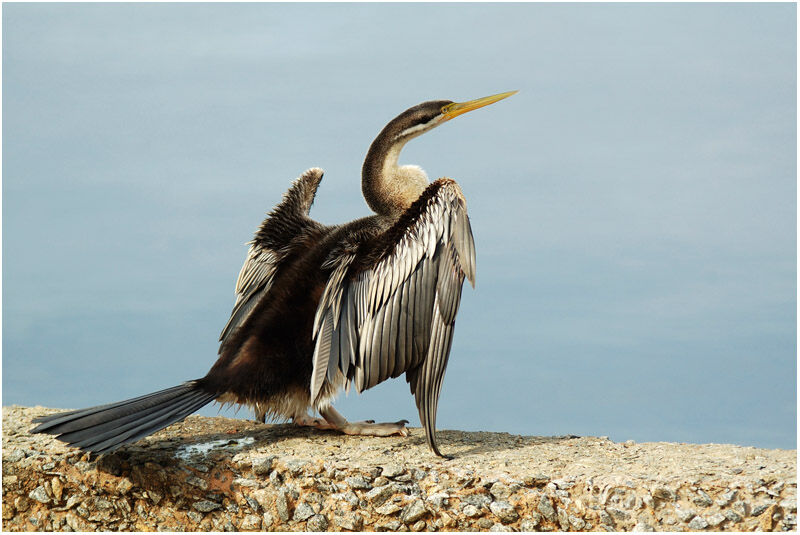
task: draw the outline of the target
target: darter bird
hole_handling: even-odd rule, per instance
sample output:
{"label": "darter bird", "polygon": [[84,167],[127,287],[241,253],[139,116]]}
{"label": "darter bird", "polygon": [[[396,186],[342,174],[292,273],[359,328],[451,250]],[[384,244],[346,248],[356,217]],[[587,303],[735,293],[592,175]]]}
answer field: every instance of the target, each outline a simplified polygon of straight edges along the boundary
{"label": "darter bird", "polygon": [[[325,226],[311,219],[308,214],[324,172],[314,167],[300,176],[257,230],[236,284],[236,299],[231,316],[221,333],[218,359],[205,377],[133,399],[39,418],[32,432],[52,434],[69,445],[95,453],[108,452],[176,423],[212,401],[251,406],[259,419],[291,419],[295,424],[357,435],[407,435],[406,421],[383,423],[347,421],[331,404],[339,390],[354,386],[358,393],[404,373],[413,393],[429,447],[441,457],[435,434],[437,404],[447,363],[464,279],[475,281],[475,249],[464,197],[458,183],[446,177],[430,182],[421,167],[397,164],[400,153],[407,142],[457,116],[514,95],[514,91],[460,103],[444,100],[428,101],[408,109],[387,124],[369,148],[362,169],[362,192],[374,215],[336,226]],[[322,418],[314,418],[308,411],[318,411]]]}

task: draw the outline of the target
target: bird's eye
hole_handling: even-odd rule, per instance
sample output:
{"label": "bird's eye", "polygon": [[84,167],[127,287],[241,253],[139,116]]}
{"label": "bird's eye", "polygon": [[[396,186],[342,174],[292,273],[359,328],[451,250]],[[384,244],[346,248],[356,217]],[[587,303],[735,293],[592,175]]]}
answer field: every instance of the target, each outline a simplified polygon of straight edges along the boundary
{"label": "bird's eye", "polygon": [[446,105],[441,108],[441,114],[447,114],[447,113],[455,104],[456,103],[453,103]]}

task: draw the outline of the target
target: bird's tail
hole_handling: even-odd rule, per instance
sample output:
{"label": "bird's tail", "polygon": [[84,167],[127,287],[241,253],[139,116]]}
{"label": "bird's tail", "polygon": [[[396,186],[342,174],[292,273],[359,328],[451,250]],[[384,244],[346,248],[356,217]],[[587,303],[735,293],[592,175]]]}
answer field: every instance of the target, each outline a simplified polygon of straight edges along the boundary
{"label": "bird's tail", "polygon": [[204,390],[198,381],[189,381],[177,386],[135,398],[110,404],[72,411],[37,418],[33,421],[40,424],[30,432],[57,435],[58,439],[72,446],[95,453],[109,452],[126,443],[132,442],[164,428],[173,423],[181,420],[213,400],[217,396]]}

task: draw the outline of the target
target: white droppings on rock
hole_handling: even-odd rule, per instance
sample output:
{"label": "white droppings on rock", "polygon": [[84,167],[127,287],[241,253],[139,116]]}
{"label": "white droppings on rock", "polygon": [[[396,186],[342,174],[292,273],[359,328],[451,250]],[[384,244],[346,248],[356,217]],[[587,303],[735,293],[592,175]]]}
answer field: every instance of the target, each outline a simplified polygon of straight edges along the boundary
{"label": "white droppings on rock", "polygon": [[245,446],[253,443],[255,439],[252,437],[241,437],[243,438],[232,440],[218,440],[202,443],[182,446],[176,450],[175,455],[176,457],[186,461],[195,456],[204,456],[214,449],[239,449]]}

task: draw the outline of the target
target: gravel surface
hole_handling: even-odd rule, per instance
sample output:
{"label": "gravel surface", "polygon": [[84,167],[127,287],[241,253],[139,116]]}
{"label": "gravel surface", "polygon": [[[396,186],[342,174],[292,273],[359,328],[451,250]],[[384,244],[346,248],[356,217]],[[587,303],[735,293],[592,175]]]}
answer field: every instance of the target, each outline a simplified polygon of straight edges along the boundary
{"label": "gravel surface", "polygon": [[329,432],[222,418],[191,417],[153,436],[96,459],[69,448],[47,435],[30,435],[31,419],[54,409],[3,407],[3,529],[9,531],[36,530],[79,531],[108,530],[240,531],[251,530],[322,531],[766,531],[796,531],[796,451],[709,444],[617,443],[598,437],[523,437],[503,433],[439,431],[441,450],[456,457],[452,460],[438,459],[428,451],[422,430],[414,428],[407,438],[348,437]]}

